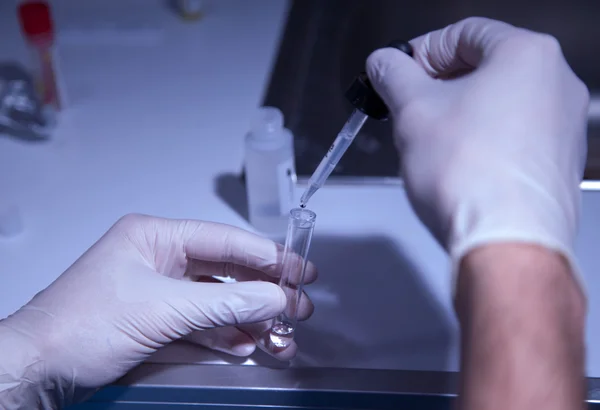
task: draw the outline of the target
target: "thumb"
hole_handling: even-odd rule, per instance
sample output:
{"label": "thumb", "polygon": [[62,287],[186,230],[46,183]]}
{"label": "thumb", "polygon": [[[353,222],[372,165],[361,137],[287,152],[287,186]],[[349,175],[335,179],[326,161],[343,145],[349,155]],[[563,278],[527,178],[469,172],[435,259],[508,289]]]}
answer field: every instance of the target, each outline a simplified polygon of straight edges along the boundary
{"label": "thumb", "polygon": [[367,59],[366,66],[369,78],[374,88],[384,101],[392,113],[396,113],[400,111],[409,100],[414,97],[422,87],[433,80],[428,75],[422,67],[418,65],[416,61],[402,51],[392,48],[383,48],[374,51]]}
{"label": "thumb", "polygon": [[260,281],[252,282],[222,283],[207,283],[185,282],[180,281],[180,285],[185,285],[185,292],[179,293],[187,299],[187,308],[183,312],[189,322],[190,330],[197,330],[224,326],[258,322],[270,319],[278,315],[286,308],[286,297],[282,289],[274,283]]}

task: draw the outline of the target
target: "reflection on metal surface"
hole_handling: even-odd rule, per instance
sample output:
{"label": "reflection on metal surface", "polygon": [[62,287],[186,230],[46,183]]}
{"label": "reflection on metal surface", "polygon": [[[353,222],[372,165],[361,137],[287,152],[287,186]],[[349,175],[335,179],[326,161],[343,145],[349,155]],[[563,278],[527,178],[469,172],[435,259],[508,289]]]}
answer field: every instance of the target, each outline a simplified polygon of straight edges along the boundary
{"label": "reflection on metal surface", "polygon": [[[344,99],[344,91],[356,74],[363,70],[366,58],[371,51],[388,43],[391,38],[410,38],[474,15],[494,18],[534,30],[552,34],[559,39],[566,57],[573,69],[588,86],[593,96],[590,108],[590,142],[600,136],[600,63],[592,51],[600,45],[600,26],[596,23],[600,10],[600,3],[586,0],[532,0],[526,3],[515,0],[408,0],[400,2],[396,0],[374,0],[367,2],[360,0],[295,0],[291,7],[287,25],[264,104],[276,106],[282,110],[286,119],[286,124],[295,134],[296,166],[299,178],[305,180],[315,169],[353,107]],[[352,145],[328,180],[328,184],[376,184],[399,183],[399,160],[392,141],[390,124],[369,120],[362,130],[364,134]],[[600,160],[600,153],[590,152],[585,178],[593,183],[582,185],[582,189],[599,189],[600,167],[592,164],[594,160]]]}
{"label": "reflection on metal surface", "polygon": [[580,185],[581,189],[584,190],[592,191],[596,191],[600,190],[600,181],[598,180],[586,180],[588,181],[583,181]]}
{"label": "reflection on metal surface", "polygon": [[[299,368],[277,369],[255,366],[217,365],[177,365],[143,364],[118,381],[115,386],[128,386],[133,392],[137,388],[166,388],[174,402],[182,400],[181,390],[208,390],[276,392],[283,396],[289,394],[306,393],[306,397],[315,392],[326,393],[369,394],[374,399],[386,398],[388,404],[402,395],[424,397],[455,397],[458,390],[458,373],[444,372],[318,368]],[[587,401],[591,403],[600,401],[600,379],[588,377]],[[131,400],[141,398],[134,393],[130,393]],[[127,395],[119,395],[119,401],[125,401]]]}
{"label": "reflection on metal surface", "polygon": [[457,390],[457,374],[452,372],[442,372],[324,368],[318,367],[277,369],[255,366],[217,365],[183,365],[143,364],[119,381],[118,385],[142,386],[146,385],[165,386],[192,386],[210,388],[275,389],[383,393],[404,393],[438,395],[455,395]]}
{"label": "reflection on metal surface", "polygon": [[[337,185],[403,185],[403,181],[399,178],[389,177],[349,177],[339,176],[334,179],[334,183]],[[580,187],[583,191],[600,191],[600,180],[585,180],[581,182]],[[299,185],[307,185],[309,177],[307,175],[302,177],[298,177],[298,181]]]}
{"label": "reflection on metal surface", "polygon": [[589,121],[593,124],[600,123],[600,94],[590,95],[590,104],[588,114]]}

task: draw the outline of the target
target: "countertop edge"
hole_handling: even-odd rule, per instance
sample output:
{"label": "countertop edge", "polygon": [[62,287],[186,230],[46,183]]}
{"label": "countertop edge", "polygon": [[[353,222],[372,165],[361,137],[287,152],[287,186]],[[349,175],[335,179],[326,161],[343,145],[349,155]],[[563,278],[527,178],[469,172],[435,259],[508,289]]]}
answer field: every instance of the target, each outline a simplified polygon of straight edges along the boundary
{"label": "countertop edge", "polygon": [[[366,185],[373,186],[400,185],[403,186],[404,184],[402,179],[398,177],[364,177],[342,176],[333,175],[327,179],[326,186]],[[583,180],[580,184],[580,189],[583,191],[600,191],[600,180],[594,180],[591,179],[587,180]],[[302,186],[308,184],[309,176],[303,175],[298,175],[297,180],[298,184]]]}
{"label": "countertop edge", "polygon": [[[352,393],[365,393],[391,395],[410,395],[455,397],[458,390],[458,372],[430,371],[324,368],[296,368],[292,367],[282,368],[271,368],[259,366],[236,365],[164,364],[147,363],[141,365],[113,385],[133,389],[160,388],[189,389],[218,389],[274,391],[297,391]],[[600,378],[587,378],[587,388],[586,401],[600,404]]]}

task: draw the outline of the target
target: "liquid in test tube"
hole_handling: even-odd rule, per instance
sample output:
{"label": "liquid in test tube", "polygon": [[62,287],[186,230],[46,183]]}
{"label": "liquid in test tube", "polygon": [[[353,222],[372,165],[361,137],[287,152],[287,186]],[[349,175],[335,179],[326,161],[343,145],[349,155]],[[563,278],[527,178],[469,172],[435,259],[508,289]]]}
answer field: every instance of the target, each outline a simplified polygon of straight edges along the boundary
{"label": "liquid in test tube", "polygon": [[307,259],[316,220],[316,215],[313,211],[303,208],[294,208],[290,212],[283,255],[281,275],[279,285],[285,293],[287,301],[284,311],[273,320],[269,335],[271,347],[275,349],[282,349],[287,347],[292,343],[298,319],[298,312],[303,292]]}

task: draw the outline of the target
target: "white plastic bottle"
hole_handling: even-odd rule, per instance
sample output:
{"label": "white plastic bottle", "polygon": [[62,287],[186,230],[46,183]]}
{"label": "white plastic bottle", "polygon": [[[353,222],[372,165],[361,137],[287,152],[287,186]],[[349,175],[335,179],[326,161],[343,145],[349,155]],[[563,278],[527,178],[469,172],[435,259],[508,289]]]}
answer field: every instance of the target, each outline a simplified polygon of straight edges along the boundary
{"label": "white plastic bottle", "polygon": [[250,223],[260,232],[267,235],[285,235],[289,210],[294,207],[296,174],[294,160],[293,137],[291,131],[283,127],[283,113],[275,107],[261,107],[258,112],[250,131],[245,137],[245,163],[246,185],[249,219]]}

